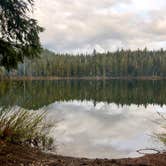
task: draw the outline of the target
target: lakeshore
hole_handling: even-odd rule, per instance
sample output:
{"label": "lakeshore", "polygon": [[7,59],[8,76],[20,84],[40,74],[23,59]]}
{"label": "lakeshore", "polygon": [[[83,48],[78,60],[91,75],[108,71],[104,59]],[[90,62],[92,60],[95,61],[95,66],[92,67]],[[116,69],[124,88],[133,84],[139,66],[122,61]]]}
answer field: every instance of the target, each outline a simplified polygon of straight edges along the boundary
{"label": "lakeshore", "polygon": [[50,154],[41,152],[40,150],[32,148],[25,146],[17,145],[6,143],[1,141],[0,144],[0,165],[3,166],[84,166],[82,165],[89,166],[164,166],[166,162],[166,153],[158,154],[145,155],[145,156],[137,158],[116,159],[96,159],[78,158],[68,157]]}

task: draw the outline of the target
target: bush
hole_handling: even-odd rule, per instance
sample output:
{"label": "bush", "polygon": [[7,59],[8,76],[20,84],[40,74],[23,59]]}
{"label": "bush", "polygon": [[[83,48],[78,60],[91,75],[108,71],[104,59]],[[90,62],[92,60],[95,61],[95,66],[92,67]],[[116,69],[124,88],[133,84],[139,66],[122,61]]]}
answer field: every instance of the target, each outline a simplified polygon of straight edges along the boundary
{"label": "bush", "polygon": [[47,136],[48,132],[50,131],[51,125],[47,124],[44,122],[44,118],[46,113],[43,111],[28,111],[21,108],[16,107],[14,108],[6,108],[0,109],[0,139],[11,143],[18,144],[25,144],[44,149],[49,149],[52,147],[53,143],[53,139]]}

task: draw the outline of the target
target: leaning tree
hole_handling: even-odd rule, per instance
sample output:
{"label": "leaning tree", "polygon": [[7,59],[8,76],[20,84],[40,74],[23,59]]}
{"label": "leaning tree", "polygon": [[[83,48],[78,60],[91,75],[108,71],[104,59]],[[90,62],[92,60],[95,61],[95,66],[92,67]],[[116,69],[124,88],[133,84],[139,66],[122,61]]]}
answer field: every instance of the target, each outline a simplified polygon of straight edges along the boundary
{"label": "leaning tree", "polygon": [[38,25],[37,20],[34,19],[30,17],[30,13],[32,13],[33,12],[34,0],[0,0],[0,66],[3,66],[8,70],[12,69],[17,67],[18,63],[23,62],[23,61],[25,57],[29,58],[33,58],[39,56],[40,53],[42,48],[41,47],[39,36],[39,33],[43,31],[43,28]]}

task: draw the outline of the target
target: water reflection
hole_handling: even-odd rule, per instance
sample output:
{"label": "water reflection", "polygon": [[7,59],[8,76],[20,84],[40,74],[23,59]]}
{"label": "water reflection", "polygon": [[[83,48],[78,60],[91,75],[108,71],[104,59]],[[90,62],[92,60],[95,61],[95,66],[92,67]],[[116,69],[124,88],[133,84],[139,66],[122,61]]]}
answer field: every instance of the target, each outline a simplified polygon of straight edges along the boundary
{"label": "water reflection", "polygon": [[144,104],[145,106],[148,104],[157,104],[161,105],[166,104],[166,81],[128,81],[116,80],[108,81],[110,80],[104,81],[86,81],[84,80],[78,81],[73,81],[13,81],[9,82],[5,81],[0,82],[0,105],[11,105],[15,104],[20,105],[26,108],[33,109],[38,109],[44,106],[44,105],[48,105],[56,101],[60,101],[79,100],[83,101],[86,100],[93,100],[94,105],[98,102],[103,102],[121,104],[121,105],[128,104],[126,105],[135,104],[139,105]]}
{"label": "water reflection", "polygon": [[11,82],[5,81],[0,82],[0,106],[18,105],[25,108],[38,110],[47,108],[48,112],[48,121],[59,121],[55,128],[52,129],[51,134],[55,139],[57,144],[58,144],[57,149],[58,154],[77,157],[100,158],[113,158],[134,157],[139,155],[135,150],[150,148],[161,150],[165,148],[164,144],[152,136],[155,133],[165,132],[161,126],[166,124],[164,119],[159,114],[166,117],[166,81],[124,81],[120,80],[104,81],[87,81],[83,80],[79,81],[12,81]]}
{"label": "water reflection", "polygon": [[[140,155],[135,151],[137,150],[147,148],[152,148],[162,150],[166,147],[158,140],[152,136],[154,132],[159,133],[165,130],[160,126],[166,122],[159,116],[157,112],[160,112],[164,117],[166,114],[166,104],[162,108],[158,105],[147,105],[147,107],[134,105],[128,106],[129,105],[119,106],[113,102],[109,104],[104,102],[98,102],[95,107],[92,101],[70,101],[66,102],[56,102],[52,104],[47,107],[48,111],[48,120],[56,120],[60,121],[56,127],[57,128],[52,129],[51,134],[56,140],[58,146],[57,153],[63,155],[79,157],[97,158],[112,158],[135,157]],[[158,125],[157,122],[161,122]]]}

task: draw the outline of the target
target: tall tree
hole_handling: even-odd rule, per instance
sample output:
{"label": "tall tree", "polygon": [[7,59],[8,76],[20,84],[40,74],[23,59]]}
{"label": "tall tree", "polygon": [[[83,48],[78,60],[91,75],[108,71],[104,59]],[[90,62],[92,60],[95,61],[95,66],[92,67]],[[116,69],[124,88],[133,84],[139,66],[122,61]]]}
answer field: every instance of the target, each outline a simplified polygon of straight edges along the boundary
{"label": "tall tree", "polygon": [[36,57],[40,54],[41,50],[41,46],[39,37],[39,33],[43,31],[43,28],[38,25],[37,20],[31,18],[29,13],[33,12],[33,10],[34,0],[0,0],[0,66],[4,66],[7,70],[9,70],[13,68],[16,68],[19,62],[23,62],[24,58],[24,57],[31,58]]}

